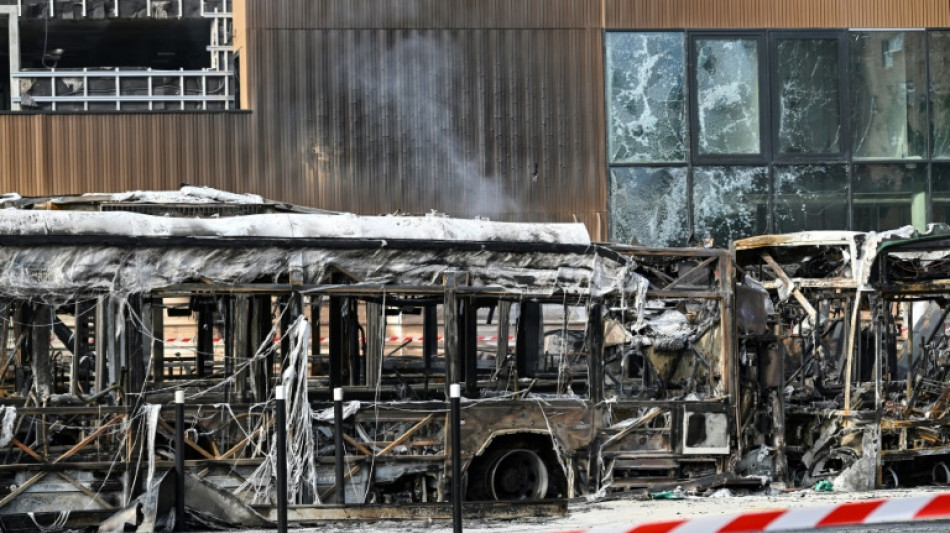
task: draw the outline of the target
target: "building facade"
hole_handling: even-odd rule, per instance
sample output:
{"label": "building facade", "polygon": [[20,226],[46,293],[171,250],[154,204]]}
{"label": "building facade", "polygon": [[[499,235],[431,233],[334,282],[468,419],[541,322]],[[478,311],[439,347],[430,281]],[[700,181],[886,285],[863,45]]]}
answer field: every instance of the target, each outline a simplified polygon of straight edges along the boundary
{"label": "building facade", "polygon": [[[278,200],[362,213],[439,211],[504,220],[583,221],[597,238],[656,245],[679,245],[711,238],[715,244],[758,233],[822,229],[875,230],[945,220],[950,194],[949,78],[944,72],[950,50],[950,5],[936,0],[387,0],[238,0],[225,3],[110,0],[79,2],[3,0],[0,17],[10,51],[0,62],[10,73],[0,125],[0,187],[30,196],[179,186],[181,182],[256,193]],[[52,104],[56,88],[42,89],[49,78],[68,91],[114,91],[121,103],[98,97]],[[97,28],[114,38],[92,47]],[[131,54],[134,42],[150,53]]]}

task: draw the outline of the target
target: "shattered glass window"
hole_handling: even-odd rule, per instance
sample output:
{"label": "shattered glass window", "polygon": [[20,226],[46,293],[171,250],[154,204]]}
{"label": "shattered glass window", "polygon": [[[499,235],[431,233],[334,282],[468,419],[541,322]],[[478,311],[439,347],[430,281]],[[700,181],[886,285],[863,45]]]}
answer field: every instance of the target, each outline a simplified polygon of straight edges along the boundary
{"label": "shattered glass window", "polygon": [[930,32],[929,53],[931,84],[930,91],[933,131],[933,158],[950,158],[950,31]]}
{"label": "shattered glass window", "polygon": [[778,150],[785,154],[824,154],[840,152],[841,138],[840,78],[839,69],[838,40],[833,38],[811,39],[788,38],[777,40]]}
{"label": "shattered glass window", "polygon": [[611,229],[611,239],[618,242],[629,243],[634,238],[638,243],[649,246],[685,246],[688,234],[687,189],[687,170],[683,168],[654,168],[632,167],[611,169],[610,213]]}
{"label": "shattered glass window", "polygon": [[686,115],[684,99],[684,37],[682,33],[607,33],[606,49],[609,160],[613,163],[660,162],[684,161],[686,156]]}
{"label": "shattered glass window", "polygon": [[858,231],[874,231],[891,229],[910,224],[922,229],[926,226],[926,214],[927,202],[926,195],[927,185],[926,166],[922,164],[899,165],[854,165],[853,188],[854,229]]}
{"label": "shattered glass window", "polygon": [[924,33],[906,31],[866,31],[851,33],[851,111],[852,151],[855,159],[900,159],[925,157],[927,144],[926,87],[926,75],[924,66]]}
{"label": "shattered glass window", "polygon": [[759,90],[759,41],[753,38],[697,38],[695,42],[696,62],[696,112],[698,128],[698,153],[704,155],[729,154],[759,154],[761,149]]}
{"label": "shattered glass window", "polygon": [[799,166],[776,166],[774,172],[774,218],[775,232],[781,233],[816,230],[844,230],[848,228],[848,184],[847,167],[843,165],[803,165]]}
{"label": "shattered glass window", "polygon": [[767,169],[759,167],[696,167],[694,171],[694,188],[693,193],[695,234],[698,238],[705,239],[711,237],[714,245],[721,247],[727,246],[730,240],[762,234],[766,232],[768,215],[768,187]]}
{"label": "shattered glass window", "polygon": [[930,222],[939,222],[950,223],[950,164],[934,164],[932,172],[932,197],[933,215]]}

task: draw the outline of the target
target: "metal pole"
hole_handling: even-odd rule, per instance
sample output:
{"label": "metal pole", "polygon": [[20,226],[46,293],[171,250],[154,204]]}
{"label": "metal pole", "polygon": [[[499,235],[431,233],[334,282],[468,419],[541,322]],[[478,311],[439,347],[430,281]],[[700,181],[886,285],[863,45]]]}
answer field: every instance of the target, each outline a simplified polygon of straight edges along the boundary
{"label": "metal pole", "polygon": [[184,391],[178,390],[174,394],[175,412],[175,463],[176,485],[176,511],[174,529],[176,531],[185,531],[185,485],[184,456],[185,452],[184,445],[184,406],[185,396]]}
{"label": "metal pole", "polygon": [[335,490],[337,503],[341,504],[345,504],[344,466],[345,452],[343,442],[343,387],[337,387],[333,389],[334,423],[335,466]]}
{"label": "metal pole", "polygon": [[277,462],[276,466],[277,490],[278,532],[287,533],[287,478],[286,445],[287,440],[285,391],[281,384],[275,387],[276,409]]}
{"label": "metal pole", "polygon": [[460,385],[457,383],[451,383],[450,388],[451,419],[452,433],[452,493],[453,515],[453,533],[462,533],[462,485],[461,481],[460,426]]}

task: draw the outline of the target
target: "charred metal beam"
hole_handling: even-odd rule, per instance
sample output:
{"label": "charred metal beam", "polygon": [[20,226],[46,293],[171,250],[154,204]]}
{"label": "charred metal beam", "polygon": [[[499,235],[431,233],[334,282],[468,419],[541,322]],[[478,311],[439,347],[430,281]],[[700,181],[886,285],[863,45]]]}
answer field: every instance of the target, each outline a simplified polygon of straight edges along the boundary
{"label": "charred metal beam", "polygon": [[423,361],[424,383],[424,390],[427,398],[428,396],[429,382],[432,370],[432,363],[437,354],[438,346],[438,318],[436,305],[425,305],[423,313]]}
{"label": "charred metal beam", "polygon": [[311,332],[311,351],[312,353],[310,371],[310,376],[316,376],[320,375],[320,362],[322,354],[322,346],[321,339],[322,329],[321,314],[323,297],[318,295],[314,297],[310,300]]}
{"label": "charred metal beam", "polygon": [[209,366],[213,367],[214,355],[214,335],[215,303],[213,299],[203,299],[198,300],[196,307],[197,307],[198,330],[196,338],[196,355],[197,363],[196,374],[200,379],[209,375]]}
{"label": "charred metal beam", "polygon": [[235,367],[234,386],[234,397],[237,401],[244,402],[248,401],[248,394],[247,385],[248,371],[246,363],[254,354],[254,349],[250,344],[250,323],[250,306],[249,297],[244,295],[233,296],[233,319],[234,326],[232,331],[234,347],[234,361]]}
{"label": "charred metal beam", "polygon": [[536,300],[525,300],[520,303],[520,310],[516,338],[516,365],[519,378],[526,377],[535,377],[540,361],[543,348],[543,313],[541,303]]}
{"label": "charred metal beam", "polygon": [[342,304],[342,313],[344,333],[344,338],[342,358],[344,365],[345,374],[343,379],[350,385],[361,385],[361,362],[360,351],[361,330],[358,318],[358,301],[354,298],[344,298]]}
{"label": "charred metal beam", "polygon": [[772,257],[767,251],[763,250],[760,253],[763,260],[771,267],[774,274],[791,292],[792,294],[805,310],[814,322],[818,314],[815,309],[794,283],[788,276],[782,268]]}
{"label": "charred metal beam", "polygon": [[366,312],[366,352],[364,357],[365,361],[365,384],[370,385],[376,385],[381,378],[381,373],[385,343],[386,321],[385,308],[381,303],[367,302],[365,306]]}
{"label": "charred metal beam", "polygon": [[511,301],[502,301],[498,303],[498,311],[497,334],[498,338],[496,356],[496,371],[501,371],[507,363],[508,349],[509,345],[510,317]]}
{"label": "charred metal beam", "polygon": [[462,374],[460,381],[464,383],[465,389],[465,396],[469,398],[478,398],[477,351],[477,308],[473,300],[469,298],[460,300],[460,336],[459,341],[462,364],[460,369]]}
{"label": "charred metal beam", "polygon": [[588,376],[589,397],[595,404],[604,400],[604,321],[605,307],[604,303],[598,301],[590,304],[588,311],[587,343],[589,367]]}
{"label": "charred metal beam", "polygon": [[329,388],[332,389],[343,386],[343,375],[342,366],[344,359],[343,354],[345,342],[345,332],[343,322],[343,308],[344,298],[330,295],[328,308],[329,348]]}
{"label": "charred metal beam", "polygon": [[33,305],[29,314],[29,322],[31,330],[30,340],[31,356],[31,364],[33,375],[34,389],[38,398],[43,402],[54,392],[53,366],[50,356],[50,336],[52,328],[54,314],[52,306],[43,303]]}
{"label": "charred metal beam", "polygon": [[445,397],[449,397],[449,385],[453,383],[459,383],[461,376],[461,351],[460,338],[459,299],[456,293],[456,288],[466,283],[467,277],[465,273],[454,271],[445,272],[443,277],[444,289],[443,319],[444,329],[444,347],[446,366]]}

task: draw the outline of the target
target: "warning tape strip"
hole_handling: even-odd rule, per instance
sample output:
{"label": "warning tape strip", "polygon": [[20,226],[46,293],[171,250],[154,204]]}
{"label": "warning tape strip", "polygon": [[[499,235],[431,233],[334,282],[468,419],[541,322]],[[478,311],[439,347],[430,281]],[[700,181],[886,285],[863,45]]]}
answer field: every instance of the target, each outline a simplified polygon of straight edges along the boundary
{"label": "warning tape strip", "polygon": [[950,492],[936,495],[907,498],[871,500],[834,505],[761,511],[730,515],[684,519],[646,523],[632,527],[628,525],[613,525],[567,530],[557,533],[746,533],[772,531],[784,531],[886,523],[946,519],[950,519]]}

